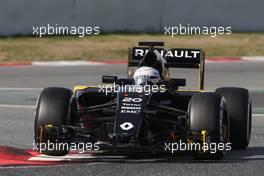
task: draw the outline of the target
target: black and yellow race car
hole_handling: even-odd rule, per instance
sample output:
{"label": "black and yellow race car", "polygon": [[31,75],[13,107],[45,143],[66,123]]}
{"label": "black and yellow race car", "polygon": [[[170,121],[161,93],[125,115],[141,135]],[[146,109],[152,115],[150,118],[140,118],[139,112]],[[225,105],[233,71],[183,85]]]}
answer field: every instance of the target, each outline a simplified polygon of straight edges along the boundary
{"label": "black and yellow race car", "polygon": [[[213,92],[204,91],[204,76],[205,58],[204,51],[197,49],[185,49],[179,48],[163,49],[164,42],[139,42],[139,46],[129,49],[128,66],[128,78],[119,78],[115,76],[102,76],[103,86],[76,86],[73,90],[57,87],[45,88],[39,96],[36,107],[34,130],[34,138],[36,146],[50,143],[67,145],[73,143],[89,143],[99,148],[96,144],[100,142],[117,152],[126,147],[141,149],[155,153],[181,151],[180,147],[184,144],[184,150],[190,151],[196,159],[220,159],[229,149],[246,149],[250,141],[251,127],[251,102],[248,90],[243,88],[229,87],[218,88]],[[146,62],[147,57],[154,59],[154,68],[161,57],[165,60],[162,66],[162,77],[155,85],[159,86],[156,91],[143,89],[139,91],[131,90],[136,85],[133,76],[136,68]],[[199,90],[182,90],[186,83],[186,79],[171,78],[169,70],[176,68],[192,68],[199,69]],[[50,150],[46,149],[40,152],[49,155],[66,155],[69,151],[70,147],[54,148]],[[108,92],[109,85],[115,86]],[[119,89],[128,85],[129,89]],[[164,91],[160,91],[161,85]]]}

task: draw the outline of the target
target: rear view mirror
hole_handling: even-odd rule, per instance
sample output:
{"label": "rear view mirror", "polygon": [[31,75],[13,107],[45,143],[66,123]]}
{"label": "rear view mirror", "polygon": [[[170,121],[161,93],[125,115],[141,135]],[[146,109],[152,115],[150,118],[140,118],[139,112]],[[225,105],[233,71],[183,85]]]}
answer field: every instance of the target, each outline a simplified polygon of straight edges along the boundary
{"label": "rear view mirror", "polygon": [[132,79],[122,78],[120,79],[118,79],[117,84],[120,85],[129,85],[133,84],[133,80]]}
{"label": "rear view mirror", "polygon": [[102,83],[116,83],[118,79],[118,77],[116,76],[102,76]]}
{"label": "rear view mirror", "polygon": [[167,80],[164,82],[166,87],[167,88],[172,90],[177,89],[178,89],[178,87],[186,86],[186,79],[172,78],[168,80]]}
{"label": "rear view mirror", "polygon": [[171,83],[169,84],[174,86],[181,87],[186,86],[186,79],[172,78],[168,81]]}

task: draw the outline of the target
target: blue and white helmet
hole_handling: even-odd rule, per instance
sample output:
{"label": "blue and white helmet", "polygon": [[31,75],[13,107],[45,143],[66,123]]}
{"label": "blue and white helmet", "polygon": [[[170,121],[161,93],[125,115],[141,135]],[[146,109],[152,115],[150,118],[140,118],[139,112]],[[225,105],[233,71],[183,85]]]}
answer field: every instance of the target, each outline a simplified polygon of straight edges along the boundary
{"label": "blue and white helmet", "polygon": [[139,68],[135,71],[133,78],[136,85],[142,85],[151,84],[155,84],[161,79],[159,71],[152,67],[143,66]]}

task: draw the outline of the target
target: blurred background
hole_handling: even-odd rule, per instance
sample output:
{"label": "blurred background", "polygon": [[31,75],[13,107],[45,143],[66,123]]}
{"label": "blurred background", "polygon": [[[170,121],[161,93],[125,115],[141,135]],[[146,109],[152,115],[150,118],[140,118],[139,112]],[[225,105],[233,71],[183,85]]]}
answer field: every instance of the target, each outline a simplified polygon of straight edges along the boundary
{"label": "blurred background", "polygon": [[196,26],[231,26],[234,31],[248,32],[249,31],[264,31],[264,25],[263,21],[264,15],[263,9],[264,5],[264,0],[221,0],[216,1],[208,0],[187,0],[183,1],[179,0],[115,0],[44,0],[9,0],[1,2],[0,11],[0,22],[1,27],[0,34],[3,35],[26,34],[28,35],[32,33],[32,26],[44,26],[49,23],[50,24],[70,25],[85,26],[89,25],[94,26],[99,26],[104,32],[116,32],[120,31],[129,32],[163,32],[163,27],[181,24],[190,24]]}
{"label": "blurred background", "polygon": [[[111,59],[124,60],[127,56],[127,48],[135,44],[140,40],[156,40],[165,41],[168,47],[186,47],[201,48],[205,49],[208,57],[228,56],[232,57],[237,56],[255,56],[264,55],[263,51],[264,45],[264,34],[263,36],[264,25],[263,21],[264,17],[264,0],[223,0],[219,1],[205,0],[187,0],[183,1],[177,0],[158,0],[154,1],[150,0],[98,0],[96,1],[90,0],[9,0],[1,2],[0,11],[0,61],[21,61],[44,60],[100,60]],[[77,36],[45,36],[41,38],[37,36],[32,36],[34,26],[48,26],[46,24],[62,26],[100,26],[100,35],[91,35],[81,38]],[[206,26],[210,27],[215,26],[232,27],[232,35],[219,35],[213,38],[207,35],[177,35],[172,38],[168,35],[164,35],[164,27],[169,26],[177,26],[180,24],[194,26]]]}

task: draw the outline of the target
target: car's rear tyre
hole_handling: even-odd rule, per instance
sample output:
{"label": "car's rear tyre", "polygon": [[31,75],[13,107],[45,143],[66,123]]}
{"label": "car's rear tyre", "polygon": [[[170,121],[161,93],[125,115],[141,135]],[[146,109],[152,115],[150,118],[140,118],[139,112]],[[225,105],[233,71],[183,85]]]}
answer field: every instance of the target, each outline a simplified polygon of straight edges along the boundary
{"label": "car's rear tyre", "polygon": [[[42,131],[44,134],[43,128],[47,125],[57,126],[66,125],[68,122],[70,110],[70,102],[72,95],[72,91],[68,89],[64,88],[55,87],[51,87],[49,88],[45,88],[40,95],[38,99],[35,113],[34,134],[35,144],[39,144],[40,142],[40,137],[41,129],[42,127]],[[69,151],[66,149],[61,150],[57,150],[53,149],[55,150],[44,150],[41,152],[48,155],[61,156],[66,155]],[[57,141],[49,141],[54,143]],[[48,141],[41,141],[45,143]]]}
{"label": "car's rear tyre", "polygon": [[232,149],[246,149],[249,144],[251,132],[252,107],[248,90],[243,88],[229,87],[222,87],[224,88],[220,88],[216,89],[216,93],[220,94],[225,97],[227,104],[228,114],[230,122],[230,140],[232,147]]}
{"label": "car's rear tyre", "polygon": [[[190,132],[195,136],[200,134],[204,129],[209,136],[210,140],[208,146],[214,143],[216,145],[220,144],[225,146],[228,141],[228,121],[226,105],[225,99],[220,95],[215,93],[211,93],[201,93],[193,95],[190,101],[188,111],[188,124]],[[218,148],[214,151],[209,150],[207,151],[196,150],[192,152],[194,157],[197,159],[220,159],[225,155],[225,150],[218,150]]]}

